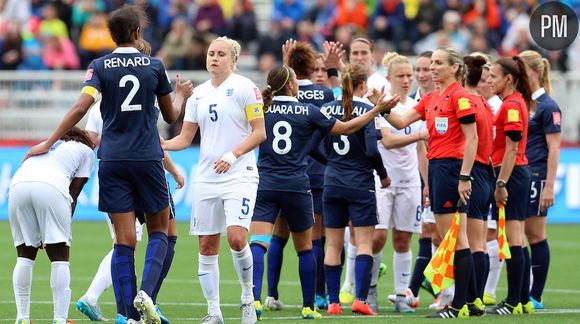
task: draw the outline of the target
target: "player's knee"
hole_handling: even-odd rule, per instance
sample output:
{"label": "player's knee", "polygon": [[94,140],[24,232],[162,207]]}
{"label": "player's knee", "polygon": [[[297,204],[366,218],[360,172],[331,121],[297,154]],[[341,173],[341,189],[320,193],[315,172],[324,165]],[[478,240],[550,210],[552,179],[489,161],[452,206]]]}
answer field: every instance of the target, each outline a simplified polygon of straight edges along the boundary
{"label": "player's knee", "polygon": [[228,238],[228,241],[231,249],[235,251],[240,251],[248,244],[246,239],[245,237],[241,237],[235,236],[237,237],[232,237]]}

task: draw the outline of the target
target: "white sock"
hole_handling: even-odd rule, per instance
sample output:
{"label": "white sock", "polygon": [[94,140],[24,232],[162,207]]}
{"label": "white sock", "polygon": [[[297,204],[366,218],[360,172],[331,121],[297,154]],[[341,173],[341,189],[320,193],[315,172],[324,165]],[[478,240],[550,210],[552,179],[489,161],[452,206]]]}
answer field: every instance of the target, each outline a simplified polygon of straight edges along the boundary
{"label": "white sock", "polygon": [[254,301],[253,292],[253,258],[250,247],[247,243],[246,245],[241,251],[237,251],[231,250],[233,258],[234,266],[236,271],[242,288],[241,301],[243,303],[251,303]]}
{"label": "white sock", "polygon": [[371,275],[371,282],[370,286],[372,287],[377,285],[378,284],[379,272],[380,263],[382,262],[383,258],[383,250],[381,250],[381,251],[374,255],[373,256],[373,263]]}
{"label": "white sock", "polygon": [[85,294],[85,296],[90,304],[96,304],[103,293],[112,285],[111,268],[111,259],[113,251],[112,249],[102,260],[99,266],[98,270]]}
{"label": "white sock", "polygon": [[51,263],[51,274],[50,283],[53,295],[54,311],[54,320],[62,320],[66,321],[68,317],[69,304],[71,299],[70,278],[70,263],[67,261],[55,261]]}
{"label": "white sock", "polygon": [[434,256],[437,250],[438,246],[437,246],[433,244],[431,244],[432,256]]}
{"label": "white sock", "polygon": [[394,251],[393,259],[393,263],[394,285],[395,293],[399,295],[405,295],[407,289],[409,285],[410,276],[412,261],[412,251],[401,253]]}
{"label": "white sock", "polygon": [[222,315],[220,308],[219,291],[219,274],[218,255],[210,255],[208,256],[199,254],[198,259],[198,276],[205,299],[206,298],[208,305],[208,314],[222,317]]}
{"label": "white sock", "polygon": [[491,295],[495,295],[497,286],[500,278],[501,272],[503,266],[503,262],[498,259],[499,251],[499,246],[497,240],[493,240],[488,242],[487,243],[487,249],[489,257],[490,265],[490,269],[485,288],[485,292]]}
{"label": "white sock", "polygon": [[26,258],[18,257],[13,272],[13,287],[17,311],[17,320],[29,320],[30,314],[30,296],[34,265],[36,261]]}
{"label": "white sock", "polygon": [[354,270],[355,262],[357,251],[357,247],[354,245],[352,245],[349,240],[348,246],[345,265],[345,280],[341,288],[341,291],[348,291],[352,293],[353,291],[355,280],[355,274]]}

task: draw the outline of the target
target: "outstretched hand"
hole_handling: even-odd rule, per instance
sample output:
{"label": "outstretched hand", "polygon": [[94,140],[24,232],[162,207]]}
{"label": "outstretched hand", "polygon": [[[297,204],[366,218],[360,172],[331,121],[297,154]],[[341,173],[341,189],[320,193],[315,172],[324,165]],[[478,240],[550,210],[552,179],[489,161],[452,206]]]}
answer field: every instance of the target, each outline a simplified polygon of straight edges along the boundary
{"label": "outstretched hand", "polygon": [[325,54],[325,65],[327,69],[335,68],[340,69],[344,66],[342,59],[345,53],[344,46],[339,42],[332,42],[326,41],[323,43]]}
{"label": "outstretched hand", "polygon": [[291,38],[285,41],[285,42],[282,46],[283,64],[287,66],[288,65],[289,57],[290,50],[294,48],[297,43],[297,41]]}
{"label": "outstretched hand", "polygon": [[380,109],[382,114],[383,113],[389,114],[392,108],[393,108],[398,104],[401,99],[401,97],[397,94],[393,95],[389,100],[384,100],[385,94],[383,94],[379,99],[379,101],[377,105]]}
{"label": "outstretched hand", "polygon": [[193,84],[191,80],[188,80],[184,82],[180,82],[180,77],[178,73],[176,76],[176,84],[175,89],[176,95],[181,95],[186,99],[190,97],[193,93]]}

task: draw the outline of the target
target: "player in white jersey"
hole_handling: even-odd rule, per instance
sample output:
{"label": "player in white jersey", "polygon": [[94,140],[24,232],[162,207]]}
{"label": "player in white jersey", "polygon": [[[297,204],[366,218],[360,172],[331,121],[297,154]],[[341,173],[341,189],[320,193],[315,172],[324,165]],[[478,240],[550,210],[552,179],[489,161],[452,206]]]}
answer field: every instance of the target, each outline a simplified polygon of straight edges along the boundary
{"label": "player in white jersey", "polygon": [[46,155],[28,157],[15,173],[10,184],[8,204],[9,204],[9,221],[18,257],[13,274],[13,285],[17,310],[16,324],[32,324],[30,317],[30,295],[35,259],[39,248],[44,248],[51,262],[50,284],[52,291],[54,307],[53,324],[68,324],[68,312],[71,295],[69,253],[72,237],[72,220],[78,195],[90,176],[94,160],[93,143],[85,132],[75,127],[65,133],[51,148]]}
{"label": "player in white jersey", "polygon": [[220,243],[220,235],[227,234],[228,242],[232,252],[235,269],[242,287],[241,305],[242,315],[242,323],[255,323],[257,319],[254,305],[252,256],[247,239],[248,230],[252,218],[257,191],[258,175],[254,149],[266,139],[263,111],[263,102],[261,92],[252,81],[240,75],[233,73],[241,48],[237,42],[226,37],[219,37],[211,43],[207,53],[207,68],[212,78],[195,88],[192,96],[187,102],[183,128],[178,136],[165,142],[165,148],[169,150],[180,150],[190,145],[199,127],[201,134],[200,157],[195,182],[190,234],[199,236],[199,257],[198,274],[203,293],[208,303],[208,314],[201,322],[206,323],[224,323],[219,301],[219,276],[218,255]]}

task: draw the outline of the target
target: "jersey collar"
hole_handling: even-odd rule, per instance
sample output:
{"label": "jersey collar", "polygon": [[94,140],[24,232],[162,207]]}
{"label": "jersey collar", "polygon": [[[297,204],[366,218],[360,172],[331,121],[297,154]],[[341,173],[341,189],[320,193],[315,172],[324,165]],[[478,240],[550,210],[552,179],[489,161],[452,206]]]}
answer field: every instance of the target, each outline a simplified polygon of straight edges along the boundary
{"label": "jersey collar", "polygon": [[113,52],[113,53],[120,54],[127,54],[140,53],[136,48],[132,47],[117,47]]}
{"label": "jersey collar", "polygon": [[311,80],[306,79],[302,79],[300,80],[296,80],[298,81],[298,85],[301,86],[312,85],[313,83],[312,84]]}
{"label": "jersey collar", "polygon": [[297,98],[289,96],[274,96],[272,100],[275,101],[283,101],[298,102]]}
{"label": "jersey collar", "polygon": [[535,100],[536,100],[541,96],[546,93],[544,88],[542,87],[532,93],[532,99]]}

